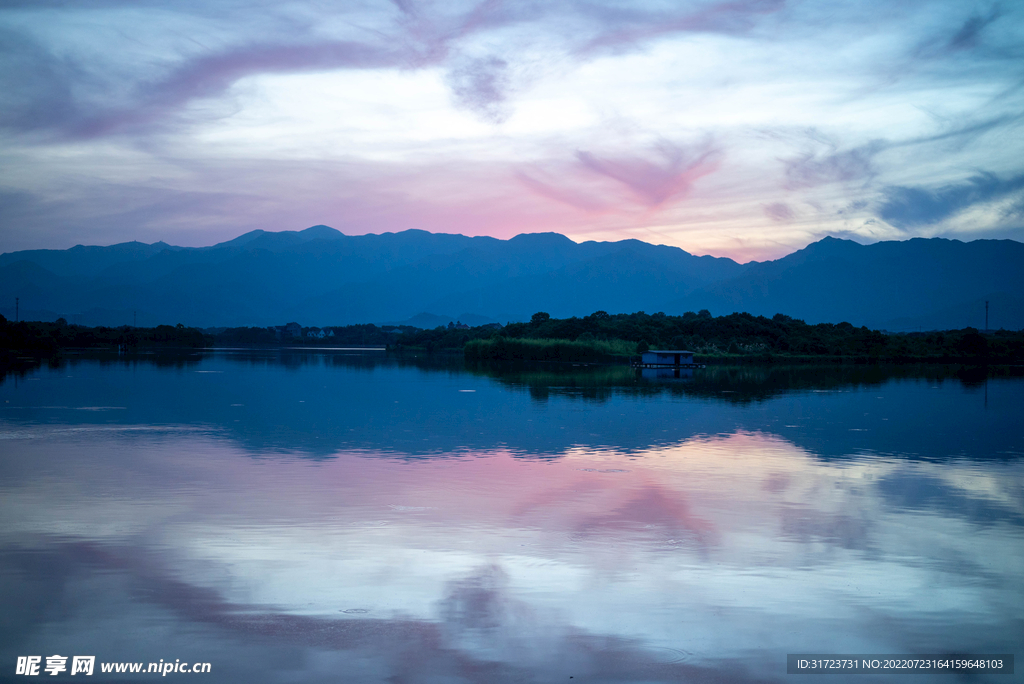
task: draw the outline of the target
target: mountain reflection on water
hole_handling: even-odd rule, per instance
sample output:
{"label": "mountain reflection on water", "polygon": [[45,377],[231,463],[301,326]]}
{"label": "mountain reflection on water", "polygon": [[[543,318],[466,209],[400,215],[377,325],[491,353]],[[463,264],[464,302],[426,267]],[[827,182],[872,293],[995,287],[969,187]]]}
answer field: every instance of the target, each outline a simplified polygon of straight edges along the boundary
{"label": "mountain reflection on water", "polygon": [[[120,424],[202,426],[256,454],[277,451],[322,458],[343,450],[367,450],[411,457],[500,449],[528,457],[556,457],[580,446],[630,453],[702,436],[747,431],[773,433],[823,458],[873,452],[916,458],[1002,458],[1022,454],[1024,446],[1017,424],[1024,408],[1017,372],[954,367],[844,366],[712,367],[695,371],[692,378],[647,380],[629,367],[471,364],[449,357],[399,357],[355,350],[329,353],[254,352],[94,358],[71,356],[38,370],[5,376],[6,385],[21,383],[17,402],[7,405],[6,421],[33,423],[115,422]],[[87,406],[113,407],[101,417],[82,411]]]}
{"label": "mountain reflection on water", "polygon": [[[323,353],[223,352],[172,357],[72,358],[6,375],[0,387],[0,661],[11,668],[20,655],[96,655],[98,662],[174,660],[211,663],[216,682],[744,682],[785,680],[786,653],[1011,653],[1024,639],[1024,430],[1024,380],[1007,371],[886,367],[707,368],[686,379],[649,381],[622,367],[466,366],[460,360],[405,358],[356,351]],[[949,674],[914,681],[952,681]]]}

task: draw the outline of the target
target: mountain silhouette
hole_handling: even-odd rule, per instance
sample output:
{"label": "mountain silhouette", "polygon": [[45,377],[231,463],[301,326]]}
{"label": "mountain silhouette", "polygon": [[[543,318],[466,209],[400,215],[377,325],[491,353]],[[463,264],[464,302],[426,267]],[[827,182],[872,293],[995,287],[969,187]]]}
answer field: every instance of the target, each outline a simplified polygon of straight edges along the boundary
{"label": "mountain silhouette", "polygon": [[34,250],[0,254],[0,312],[12,319],[14,298],[19,297],[22,319],[52,320],[59,316],[87,325],[182,323],[193,326],[267,326],[293,320],[314,326],[455,319],[451,312],[475,321],[523,321],[539,310],[556,317],[583,316],[597,311],[681,314],[706,308],[716,315],[742,311],[769,316],[780,312],[811,322],[844,322],[892,330],[984,327],[984,301],[991,301],[990,327],[1024,328],[1024,244],[1009,240],[914,239],[865,245],[827,237],[779,260],[738,264],[730,259],[691,255],[682,249],[632,240],[576,243],[557,233],[523,234],[508,240],[412,231],[350,237],[321,224],[301,231],[253,231],[226,242],[200,249],[133,242],[104,247],[80,245],[67,250]]}
{"label": "mountain silhouette", "polygon": [[985,327],[985,301],[990,301],[990,328],[1020,329],[1024,324],[1024,244],[1010,240],[980,240],[964,243],[957,240],[919,238],[862,245],[852,241],[827,237],[779,260],[749,264],[741,276],[697,290],[672,303],[672,310],[706,308],[716,314],[740,311],[769,316],[781,312],[813,323],[849,321],[855,325],[894,331],[975,328]]}

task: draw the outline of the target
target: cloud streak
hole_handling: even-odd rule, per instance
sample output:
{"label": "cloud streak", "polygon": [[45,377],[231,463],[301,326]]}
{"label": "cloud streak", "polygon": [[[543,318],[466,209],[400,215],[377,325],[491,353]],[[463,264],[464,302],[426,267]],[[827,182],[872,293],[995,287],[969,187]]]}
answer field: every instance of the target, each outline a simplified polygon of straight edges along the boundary
{"label": "cloud streak", "polygon": [[[991,173],[980,173],[961,183],[947,185],[934,190],[918,187],[892,186],[884,189],[884,200],[879,207],[879,215],[892,225],[904,229],[937,224],[959,212],[998,200],[1019,195],[1018,206],[1024,201],[1024,174],[1005,179]],[[1008,215],[1013,217],[1017,213],[1011,210]]]}
{"label": "cloud streak", "polygon": [[[0,121],[9,130],[25,132],[47,131],[59,137],[75,139],[149,130],[170,124],[174,116],[194,100],[220,97],[242,78],[268,74],[287,74],[356,69],[420,69],[443,63],[449,56],[451,43],[488,25],[489,8],[495,4],[486,1],[448,22],[422,20],[406,3],[405,15],[414,19],[376,30],[362,30],[356,39],[327,39],[309,27],[285,21],[273,29],[242,23],[228,44],[195,50],[196,41],[191,40],[190,50],[162,56],[129,72],[128,82],[112,82],[93,71],[103,67],[79,56],[59,56],[57,49],[25,34],[9,29],[3,32],[0,72],[7,95],[1,96],[6,114]],[[494,120],[494,105],[502,99],[501,59],[494,59],[457,64],[450,77],[456,101]],[[219,21],[231,21],[239,9],[222,3],[211,9]],[[117,7],[120,3],[113,2],[89,8]]]}
{"label": "cloud streak", "polygon": [[578,47],[576,52],[584,54],[637,48],[650,40],[677,33],[717,33],[729,35],[741,35],[752,31],[764,16],[777,12],[785,7],[785,0],[738,0],[730,2],[709,3],[692,9],[687,5],[679,11],[669,12],[641,5],[626,10],[620,5],[611,6],[596,4],[588,6],[590,18],[602,26],[597,36]]}
{"label": "cloud streak", "polygon": [[785,161],[786,188],[791,189],[809,188],[834,183],[848,183],[864,181],[878,175],[872,159],[887,146],[882,141],[873,141],[865,145],[852,149],[840,151],[834,148],[826,154],[807,153]]}
{"label": "cloud streak", "polygon": [[965,20],[951,36],[948,34],[935,37],[919,48],[916,53],[916,57],[923,58],[934,58],[977,48],[981,45],[984,29],[999,19],[1003,12],[997,7],[992,7],[986,15],[977,13],[973,14]]}

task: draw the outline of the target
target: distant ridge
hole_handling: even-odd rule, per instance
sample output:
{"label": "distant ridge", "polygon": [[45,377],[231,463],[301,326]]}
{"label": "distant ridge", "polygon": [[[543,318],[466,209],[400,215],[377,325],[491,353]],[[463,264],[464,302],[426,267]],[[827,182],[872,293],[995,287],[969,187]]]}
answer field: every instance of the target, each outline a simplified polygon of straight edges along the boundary
{"label": "distant ridge", "polygon": [[295,320],[310,325],[452,320],[450,313],[472,320],[504,322],[527,319],[538,310],[557,317],[582,316],[598,311],[678,314],[706,309],[717,315],[740,311],[769,316],[779,312],[812,322],[844,322],[891,330],[984,327],[984,301],[990,301],[990,328],[1024,329],[1024,244],[1010,240],[915,239],[863,245],[829,236],[776,261],[739,264],[729,259],[693,256],[682,249],[633,241],[577,243],[558,233],[522,234],[508,240],[412,231],[352,236],[320,224],[301,231],[253,231],[217,245],[197,249],[132,242],[105,247],[79,246],[66,250],[34,250],[0,254],[0,313],[13,319],[14,297],[20,298],[22,319],[52,320],[59,316],[87,325],[182,323],[195,326],[267,326]]}
{"label": "distant ridge", "polygon": [[697,290],[673,303],[672,308],[691,308],[697,305],[721,313],[739,310],[761,315],[783,312],[814,323],[845,321],[874,328],[897,331],[980,328],[985,326],[985,301],[990,301],[990,328],[1021,329],[1024,325],[1024,244],[1010,240],[979,240],[965,243],[957,240],[915,238],[905,241],[887,241],[868,245],[827,237],[779,260],[750,264],[741,276]]}

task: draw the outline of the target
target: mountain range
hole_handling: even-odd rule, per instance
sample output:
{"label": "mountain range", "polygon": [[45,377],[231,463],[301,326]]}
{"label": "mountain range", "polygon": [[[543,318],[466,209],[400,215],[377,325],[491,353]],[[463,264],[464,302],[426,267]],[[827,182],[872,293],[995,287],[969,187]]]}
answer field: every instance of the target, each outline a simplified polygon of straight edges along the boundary
{"label": "mountain range", "polygon": [[105,246],[78,246],[65,250],[32,250],[0,254],[0,313],[13,320],[17,298],[23,320],[53,320],[60,316],[75,324],[106,325],[181,323],[196,327],[277,325],[290,321],[319,326],[364,323],[406,323],[426,328],[457,319],[470,324],[527,320],[539,310],[556,317],[583,316],[598,311],[678,314],[706,309],[716,316],[741,311],[770,316],[779,312],[811,322],[845,322],[893,331],[985,327],[985,301],[990,302],[989,328],[1024,329],[1024,244],[1010,240],[962,241],[937,238],[882,242],[869,245],[828,237],[775,261],[739,263],[730,259],[691,255],[682,249],[632,240],[576,243],[557,233],[522,234],[508,240],[414,231],[350,237],[325,225],[298,231],[253,231],[229,241],[200,249],[134,242]]}

